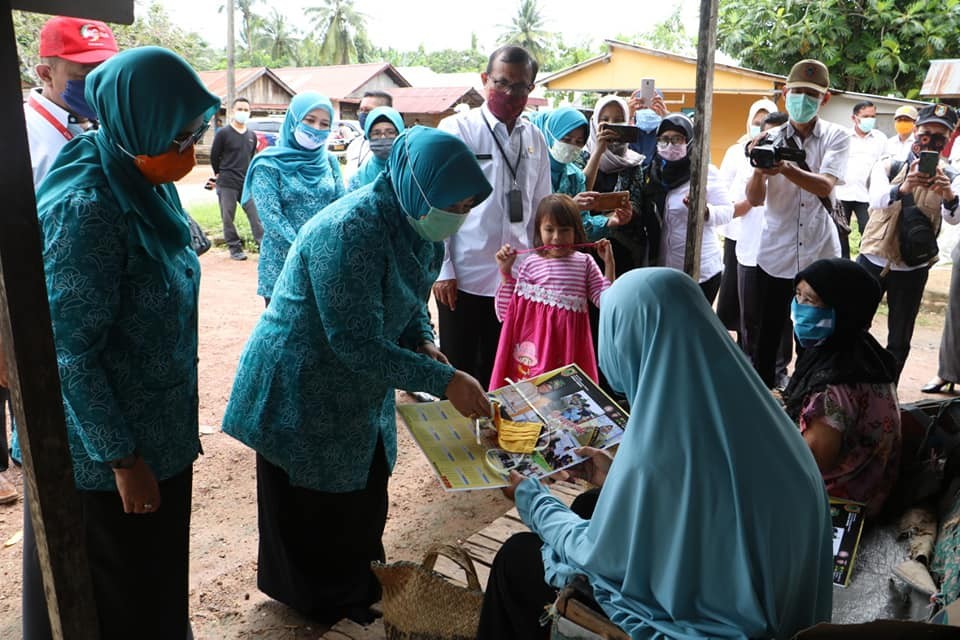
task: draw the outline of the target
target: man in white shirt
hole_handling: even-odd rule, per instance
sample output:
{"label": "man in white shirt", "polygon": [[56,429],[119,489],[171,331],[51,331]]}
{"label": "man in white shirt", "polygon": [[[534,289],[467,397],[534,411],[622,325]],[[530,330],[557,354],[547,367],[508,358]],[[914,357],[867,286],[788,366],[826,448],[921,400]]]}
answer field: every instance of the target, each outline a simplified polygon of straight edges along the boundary
{"label": "man in white shirt", "polygon": [[[366,116],[374,109],[381,106],[393,107],[393,100],[390,94],[381,90],[372,90],[364,93],[357,110],[358,122],[361,132],[365,131]],[[359,168],[368,158],[370,154],[369,143],[365,135],[359,135],[349,145],[346,152],[347,164],[355,170]]]}
{"label": "man in white shirt", "polygon": [[910,152],[915,140],[915,131],[918,112],[915,107],[908,105],[903,105],[896,110],[894,116],[894,126],[896,134],[887,139],[884,149],[884,156],[893,158],[895,160],[903,160]]}
{"label": "man in white shirt", "polygon": [[824,64],[815,60],[804,60],[794,65],[787,79],[785,101],[790,120],[784,125],[765,134],[773,139],[775,146],[794,146],[805,151],[807,171],[790,161],[779,161],[769,168],[757,168],[748,181],[745,191],[751,206],[766,206],[757,259],[757,297],[764,302],[758,332],[756,368],[769,389],[775,386],[775,362],[783,327],[789,317],[791,300],[794,295],[794,275],[816,260],[841,255],[837,228],[821,199],[831,199],[836,184],[842,184],[847,164],[849,137],[844,127],[819,119],[818,112],[829,99],[829,72]]}
{"label": "man in white shirt", "polygon": [[[854,124],[853,128],[849,131],[849,156],[843,184],[838,184],[836,188],[836,196],[842,203],[844,214],[848,225],[855,214],[860,234],[864,231],[868,219],[869,201],[867,182],[873,167],[882,156],[887,139],[883,133],[875,129],[876,121],[876,106],[870,101],[861,101],[854,106],[851,118]],[[840,233],[841,257],[850,258],[849,234]]]}
{"label": "man in white shirt", "polygon": [[[111,30],[103,22],[65,17],[54,17],[46,22],[40,33],[39,54],[42,62],[35,69],[43,87],[31,91],[24,109],[34,182],[36,188],[67,141],[83,132],[95,116],[83,97],[83,80],[88,72],[117,52],[117,45]],[[0,377],[0,472],[5,472],[9,465],[6,429],[6,407],[12,408],[5,370]],[[19,495],[13,484],[0,474],[0,504],[16,501]]]}
{"label": "man in white shirt", "polygon": [[522,47],[506,46],[494,51],[482,76],[487,101],[481,107],[445,118],[437,127],[461,138],[474,153],[493,189],[491,196],[474,208],[459,231],[445,242],[446,254],[442,269],[433,291],[438,304],[440,346],[452,365],[473,375],[485,386],[489,383],[499,338],[500,324],[495,315],[494,298],[500,279],[494,255],[504,243],[520,249],[532,246],[535,213],[540,200],[551,193],[550,166],[547,145],[538,129],[520,117],[534,84],[538,64]]}
{"label": "man in white shirt", "polygon": [[118,51],[117,44],[112,32],[104,22],[60,16],[49,20],[41,30],[39,47],[40,63],[34,69],[43,86],[31,91],[24,108],[35,189],[46,174],[66,142],[85,131],[95,119],[95,114],[84,98],[84,81],[87,74]]}

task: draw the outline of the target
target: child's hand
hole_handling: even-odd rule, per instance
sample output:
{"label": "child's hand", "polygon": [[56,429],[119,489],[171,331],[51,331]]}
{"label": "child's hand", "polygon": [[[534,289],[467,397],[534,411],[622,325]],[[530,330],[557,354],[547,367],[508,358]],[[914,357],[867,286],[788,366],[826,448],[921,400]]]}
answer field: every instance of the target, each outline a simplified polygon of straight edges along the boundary
{"label": "child's hand", "polygon": [[609,264],[614,258],[612,245],[608,239],[602,239],[596,242],[595,247],[598,254],[601,259],[605,264]]}
{"label": "child's hand", "polygon": [[512,268],[517,256],[516,250],[508,244],[504,244],[497,253],[496,256],[498,267],[502,275],[507,276],[512,276]]}
{"label": "child's hand", "polygon": [[633,215],[632,208],[618,208],[611,213],[608,217],[606,226],[611,227],[615,227],[625,225],[631,221]]}

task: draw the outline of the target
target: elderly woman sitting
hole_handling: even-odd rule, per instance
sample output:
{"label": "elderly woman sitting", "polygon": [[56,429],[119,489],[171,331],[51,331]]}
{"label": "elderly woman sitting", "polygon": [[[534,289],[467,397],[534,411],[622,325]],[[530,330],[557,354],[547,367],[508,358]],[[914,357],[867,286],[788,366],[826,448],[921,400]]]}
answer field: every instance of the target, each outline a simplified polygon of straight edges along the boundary
{"label": "elderly woman sitting", "polygon": [[901,444],[900,417],[895,383],[897,368],[895,358],[870,335],[869,328],[881,298],[880,286],[864,268],[851,261],[837,258],[817,261],[796,276],[796,294],[792,314],[795,332],[803,349],[798,357],[795,372],[784,394],[787,413],[798,423],[823,475],[830,496],[867,503],[867,514],[877,514],[897,478]]}

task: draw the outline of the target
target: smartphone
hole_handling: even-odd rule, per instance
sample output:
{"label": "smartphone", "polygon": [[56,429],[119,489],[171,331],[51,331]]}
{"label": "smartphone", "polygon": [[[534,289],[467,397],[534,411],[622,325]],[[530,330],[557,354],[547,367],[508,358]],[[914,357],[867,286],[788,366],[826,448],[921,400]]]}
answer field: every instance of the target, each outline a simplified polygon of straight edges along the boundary
{"label": "smartphone", "polygon": [[639,96],[644,102],[645,107],[650,108],[652,101],[656,94],[655,89],[655,80],[652,78],[645,78],[641,80],[640,90],[640,94]]}
{"label": "smartphone", "polygon": [[935,151],[921,151],[918,164],[918,172],[932,177],[936,175],[940,154]]}
{"label": "smartphone", "polygon": [[611,211],[622,208],[626,209],[630,207],[630,191],[619,191],[617,192],[600,193],[595,199],[591,207],[590,211]]}
{"label": "smartphone", "polygon": [[609,129],[617,132],[618,137],[618,141],[628,143],[634,143],[640,141],[641,129],[638,127],[622,124],[600,123],[600,130]]}
{"label": "smartphone", "polygon": [[204,185],[204,189],[208,190],[212,190],[215,188],[216,184],[216,177],[210,177]]}

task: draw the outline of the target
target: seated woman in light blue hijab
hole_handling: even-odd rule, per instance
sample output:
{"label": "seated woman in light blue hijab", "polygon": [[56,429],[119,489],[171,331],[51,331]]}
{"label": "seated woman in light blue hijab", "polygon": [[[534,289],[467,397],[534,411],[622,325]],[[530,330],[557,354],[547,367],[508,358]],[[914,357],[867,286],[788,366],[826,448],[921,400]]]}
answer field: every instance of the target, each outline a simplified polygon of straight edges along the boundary
{"label": "seated woman in light blue hijab", "polygon": [[321,622],[332,623],[346,616],[363,623],[370,620],[369,605],[379,600],[381,587],[369,568],[370,561],[385,559],[381,539],[387,515],[387,480],[397,456],[395,389],[421,390],[449,398],[457,410],[466,415],[489,415],[490,405],[480,384],[468,374],[455,370],[436,347],[426,302],[445,255],[442,241],[457,231],[472,206],[489,196],[491,188],[472,152],[456,136],[417,126],[398,137],[384,171],[371,184],[338,200],[305,224],[293,244],[270,303],[243,351],[222,429],[257,451],[259,534],[258,586],[264,593]]}
{"label": "seated woman in light blue hijab", "polygon": [[291,102],[279,133],[277,145],[266,149],[256,155],[251,162],[244,183],[241,202],[254,201],[264,229],[258,264],[258,282],[257,293],[269,303],[276,280],[282,268],[290,247],[300,228],[319,211],[346,193],[338,159],[327,152],[326,143],[333,117],[333,108],[329,99],[315,91],[297,94]]}
{"label": "seated woman in light blue hijab", "polygon": [[593,515],[586,520],[572,512],[540,483],[512,475],[518,512],[534,533],[519,534],[508,540],[495,559],[486,593],[478,639],[545,638],[538,621],[545,607],[574,574],[586,574],[602,611],[634,639],[791,638],[797,631],[830,618],[832,599],[832,533],[828,500],[817,465],[795,426],[778,405],[717,318],[694,281],[676,269],[648,268],[624,273],[602,297],[599,363],[611,385],[626,394],[634,408],[612,467],[601,451],[589,450],[597,481],[603,485]]}
{"label": "seated woman in light blue hijab", "polygon": [[574,199],[582,210],[581,217],[588,240],[593,241],[606,237],[613,228],[629,221],[632,216],[629,210],[615,210],[608,216],[591,214],[590,208],[599,192],[586,191],[586,178],[584,173],[575,162],[580,156],[589,134],[589,122],[580,111],[572,107],[561,107],[552,111],[534,113],[529,119],[542,132],[549,149],[552,185],[553,192],[568,195]]}
{"label": "seated woman in light blue hijab", "polygon": [[371,154],[350,179],[347,190],[351,192],[362,186],[370,183],[387,168],[387,163],[394,141],[405,129],[403,119],[400,113],[391,107],[381,106],[369,112],[365,120],[364,134],[368,142]]}

